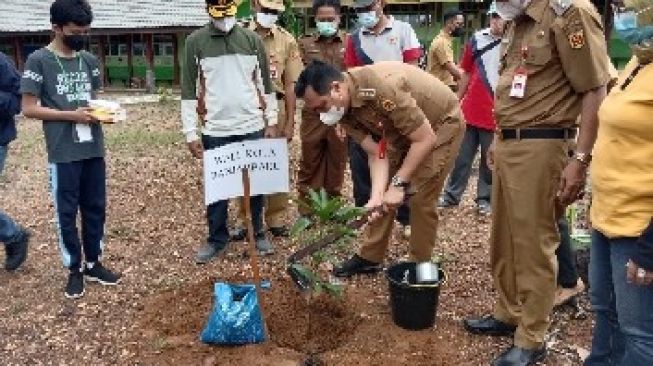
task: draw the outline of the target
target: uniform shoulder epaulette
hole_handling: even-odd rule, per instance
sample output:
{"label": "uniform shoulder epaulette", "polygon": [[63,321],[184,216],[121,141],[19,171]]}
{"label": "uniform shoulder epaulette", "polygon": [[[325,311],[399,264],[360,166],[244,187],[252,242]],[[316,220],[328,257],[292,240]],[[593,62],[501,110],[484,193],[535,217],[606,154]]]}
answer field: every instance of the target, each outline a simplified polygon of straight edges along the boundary
{"label": "uniform shoulder epaulette", "polygon": [[557,16],[561,16],[563,15],[571,8],[573,4],[573,0],[550,0],[549,4],[550,6],[556,14]]}

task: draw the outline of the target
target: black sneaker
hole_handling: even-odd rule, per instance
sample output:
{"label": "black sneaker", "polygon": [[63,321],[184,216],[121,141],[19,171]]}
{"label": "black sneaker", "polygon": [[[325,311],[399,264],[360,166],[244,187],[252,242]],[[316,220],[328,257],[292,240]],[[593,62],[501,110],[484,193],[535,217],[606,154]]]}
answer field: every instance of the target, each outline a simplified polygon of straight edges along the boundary
{"label": "black sneaker", "polygon": [[69,299],[74,299],[81,298],[84,294],[84,275],[80,270],[76,270],[70,272],[65,290],[65,297]]}
{"label": "black sneaker", "polygon": [[270,226],[269,231],[273,236],[273,237],[280,238],[285,238],[289,237],[289,231],[287,227],[285,226],[281,226],[277,227],[271,227]]}
{"label": "black sneaker", "polygon": [[372,262],[365,259],[355,254],[349,259],[333,269],[333,274],[337,277],[350,277],[357,274],[372,273],[376,273],[382,269],[379,263]]}
{"label": "black sneaker", "polygon": [[24,262],[26,260],[28,252],[28,244],[31,234],[26,230],[22,228],[17,237],[12,241],[6,243],[5,248],[6,252],[5,267],[6,270],[11,271],[17,270]]}
{"label": "black sneaker", "polygon": [[230,241],[242,241],[246,239],[247,233],[247,229],[242,227],[237,227],[229,231],[230,239]]}
{"label": "black sneaker", "polygon": [[104,267],[99,261],[91,268],[85,267],[84,274],[90,282],[98,282],[103,285],[117,285],[119,282],[121,276],[112,272]]}

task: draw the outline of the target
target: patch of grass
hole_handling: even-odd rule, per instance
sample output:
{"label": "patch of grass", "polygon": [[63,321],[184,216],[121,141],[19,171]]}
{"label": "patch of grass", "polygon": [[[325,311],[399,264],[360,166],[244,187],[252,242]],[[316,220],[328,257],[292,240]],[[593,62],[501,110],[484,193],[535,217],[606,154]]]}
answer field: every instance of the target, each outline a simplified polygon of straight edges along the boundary
{"label": "patch of grass", "polygon": [[27,308],[26,304],[21,302],[16,302],[18,303],[13,303],[10,307],[9,311],[11,315],[15,316],[19,315],[24,312]]}
{"label": "patch of grass", "polygon": [[181,142],[183,138],[182,134],[177,130],[169,131],[153,131],[140,128],[135,129],[128,129],[112,131],[107,131],[105,137],[105,144],[108,149],[121,149],[125,148],[130,149],[136,147],[157,148],[172,145]]}
{"label": "patch of grass", "polygon": [[127,239],[131,237],[134,233],[133,229],[129,227],[120,225],[120,226],[111,227],[108,231],[107,234],[108,239],[109,238],[120,239]]}
{"label": "patch of grass", "polygon": [[156,352],[160,352],[164,350],[168,345],[167,339],[165,337],[159,336],[160,337],[156,337],[153,341],[153,347]]}

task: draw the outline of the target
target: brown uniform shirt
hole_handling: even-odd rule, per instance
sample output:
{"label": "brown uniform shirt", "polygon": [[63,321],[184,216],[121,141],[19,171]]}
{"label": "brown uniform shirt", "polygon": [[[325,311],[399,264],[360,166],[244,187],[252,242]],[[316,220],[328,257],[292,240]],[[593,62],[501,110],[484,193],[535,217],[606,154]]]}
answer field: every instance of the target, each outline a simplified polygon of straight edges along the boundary
{"label": "brown uniform shirt", "polygon": [[440,33],[432,42],[429,49],[427,61],[427,71],[447,85],[451,86],[456,84],[452,75],[445,66],[449,62],[454,63],[453,44],[453,38],[443,30]]}
{"label": "brown uniform shirt", "polygon": [[[289,81],[296,82],[303,68],[297,42],[293,36],[288,31],[276,25],[271,28],[267,34],[262,37],[269,59],[270,77],[277,92],[283,94],[285,93],[284,84],[284,74],[288,72]],[[251,22],[246,25],[250,30],[256,30],[256,22]]]}
{"label": "brown uniform shirt", "polygon": [[350,91],[351,99],[350,109],[341,122],[349,135],[359,144],[368,135],[379,137],[384,136],[390,147],[388,151],[390,160],[395,162],[406,154],[411,144],[408,136],[425,123],[429,123],[438,136],[438,144],[442,145],[449,142],[456,137],[463,122],[458,99],[449,87],[426,72],[414,66],[398,62],[380,62],[372,65],[349,69],[345,74],[345,79]]}
{"label": "brown uniform shirt", "polygon": [[344,58],[346,34],[343,32],[339,32],[336,36],[327,38],[316,35],[308,35],[299,39],[299,48],[302,60],[306,65],[316,60],[324,62],[329,64],[341,71],[345,70]]}
{"label": "brown uniform shirt", "polygon": [[[345,70],[344,60],[344,56],[346,36],[345,32],[339,32],[336,36],[327,38],[316,35],[308,35],[299,39],[299,48],[302,60],[306,65],[315,60],[321,61],[329,64],[341,71]],[[319,120],[319,114],[304,107],[302,111],[302,117],[304,122],[321,123]]]}
{"label": "brown uniform shirt", "polygon": [[[600,16],[589,0],[533,0],[523,16],[509,23],[502,42],[500,77],[496,90],[495,113],[499,128],[550,127],[573,127],[581,110],[582,94],[590,90],[607,84],[609,80],[607,51]],[[509,97],[515,72],[523,65],[527,72],[527,76],[524,98]]]}

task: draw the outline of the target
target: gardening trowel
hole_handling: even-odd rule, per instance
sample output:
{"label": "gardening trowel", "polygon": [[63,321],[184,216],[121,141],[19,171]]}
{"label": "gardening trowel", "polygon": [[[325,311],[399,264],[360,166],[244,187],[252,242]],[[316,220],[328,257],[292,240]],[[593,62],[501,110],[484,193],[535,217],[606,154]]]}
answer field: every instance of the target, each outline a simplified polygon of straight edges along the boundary
{"label": "gardening trowel", "polygon": [[[298,268],[294,266],[295,263],[304,258],[315,253],[320,250],[336,242],[347,233],[343,231],[333,232],[318,240],[292,253],[288,259],[287,273],[289,274],[295,284],[303,291],[308,290],[310,287],[311,281],[307,274],[302,271]],[[366,211],[362,216],[346,225],[350,230],[357,230],[366,224],[373,213],[379,213],[383,214],[384,212],[382,207],[376,207]]]}

